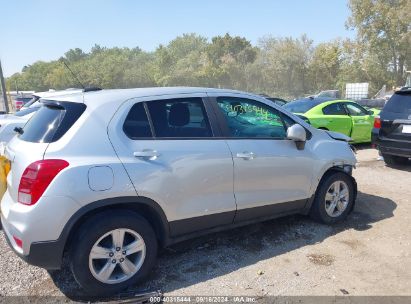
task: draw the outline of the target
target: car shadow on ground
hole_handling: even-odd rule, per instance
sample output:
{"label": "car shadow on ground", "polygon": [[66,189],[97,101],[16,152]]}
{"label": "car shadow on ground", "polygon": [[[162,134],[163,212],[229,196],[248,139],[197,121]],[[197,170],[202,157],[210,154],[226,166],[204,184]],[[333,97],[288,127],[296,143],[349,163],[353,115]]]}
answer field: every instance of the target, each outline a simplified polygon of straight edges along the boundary
{"label": "car shadow on ground", "polygon": [[[180,243],[163,250],[160,254],[157,265],[144,283],[133,287],[118,296],[106,300],[118,300],[124,298],[132,299],[133,294],[157,290],[166,293],[225,275],[263,260],[269,259],[286,253],[302,247],[320,242],[347,229],[353,229],[357,231],[364,231],[372,228],[373,223],[392,217],[397,204],[390,199],[360,192],[354,210],[344,222],[331,226],[325,225],[312,221],[309,217],[298,215],[285,217],[232,230],[216,233]],[[104,300],[83,296],[74,281],[68,270],[51,273],[51,277],[58,288],[71,300],[82,301]]]}
{"label": "car shadow on ground", "polygon": [[358,144],[353,144],[353,146],[354,146],[356,150],[364,150],[371,149],[373,148],[371,143],[360,143]]}
{"label": "car shadow on ground", "polygon": [[407,172],[411,172],[411,158],[406,164],[400,165],[390,165],[389,167],[393,169]]}

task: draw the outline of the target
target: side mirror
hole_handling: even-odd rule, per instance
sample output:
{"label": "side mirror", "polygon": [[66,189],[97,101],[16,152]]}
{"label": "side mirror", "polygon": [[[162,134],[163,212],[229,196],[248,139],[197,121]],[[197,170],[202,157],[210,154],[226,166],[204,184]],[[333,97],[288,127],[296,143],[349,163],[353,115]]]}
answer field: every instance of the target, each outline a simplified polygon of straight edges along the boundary
{"label": "side mirror", "polygon": [[304,149],[306,140],[306,131],[302,126],[298,124],[294,124],[287,129],[287,139],[294,141],[296,145],[298,150],[300,150]]}
{"label": "side mirror", "polygon": [[372,110],[368,110],[368,115],[374,115],[374,112]]}

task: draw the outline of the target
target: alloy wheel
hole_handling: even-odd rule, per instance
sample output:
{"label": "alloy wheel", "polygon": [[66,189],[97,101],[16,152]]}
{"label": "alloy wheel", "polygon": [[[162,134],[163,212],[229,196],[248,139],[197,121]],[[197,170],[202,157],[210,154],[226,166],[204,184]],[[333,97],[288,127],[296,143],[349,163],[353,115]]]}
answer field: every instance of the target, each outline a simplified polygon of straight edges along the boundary
{"label": "alloy wheel", "polygon": [[144,263],[146,252],[146,246],[142,237],[136,232],[129,229],[121,228],[110,231],[106,233],[96,241],[91,250],[89,256],[89,268],[93,276],[100,282],[108,284],[117,284],[126,281],[135,275]]}

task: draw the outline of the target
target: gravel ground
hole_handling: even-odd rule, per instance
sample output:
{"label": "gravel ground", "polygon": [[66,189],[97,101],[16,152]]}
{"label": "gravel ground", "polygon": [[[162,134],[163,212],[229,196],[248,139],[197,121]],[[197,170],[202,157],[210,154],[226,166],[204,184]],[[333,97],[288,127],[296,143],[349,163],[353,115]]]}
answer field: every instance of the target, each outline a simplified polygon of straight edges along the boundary
{"label": "gravel ground", "polygon": [[[411,295],[411,209],[410,198],[411,166],[394,169],[386,167],[382,161],[377,161],[377,151],[365,147],[358,151],[359,166],[353,173],[358,183],[359,193],[356,208],[345,222],[335,226],[327,226],[316,223],[303,216],[291,216],[199,238],[175,245],[160,254],[158,264],[145,284],[135,286],[133,290],[161,290],[167,295],[245,295],[254,296],[277,295]],[[78,290],[69,273],[61,272],[49,274],[44,270],[28,265],[13,254],[8,247],[0,229],[0,296],[15,295],[65,295],[74,300],[80,299]]]}

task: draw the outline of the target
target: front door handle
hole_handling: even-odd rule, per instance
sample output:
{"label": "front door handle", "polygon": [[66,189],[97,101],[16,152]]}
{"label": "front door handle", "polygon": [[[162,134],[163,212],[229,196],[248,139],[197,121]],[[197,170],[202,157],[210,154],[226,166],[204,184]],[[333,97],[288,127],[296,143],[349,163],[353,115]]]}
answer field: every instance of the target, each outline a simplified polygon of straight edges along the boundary
{"label": "front door handle", "polygon": [[254,153],[252,152],[243,152],[241,153],[237,153],[236,156],[237,158],[241,158],[246,160],[250,160],[255,158],[256,157]]}
{"label": "front door handle", "polygon": [[137,151],[133,153],[134,157],[140,158],[144,158],[148,159],[153,160],[160,156],[160,154],[155,150],[144,150],[142,151]]}

